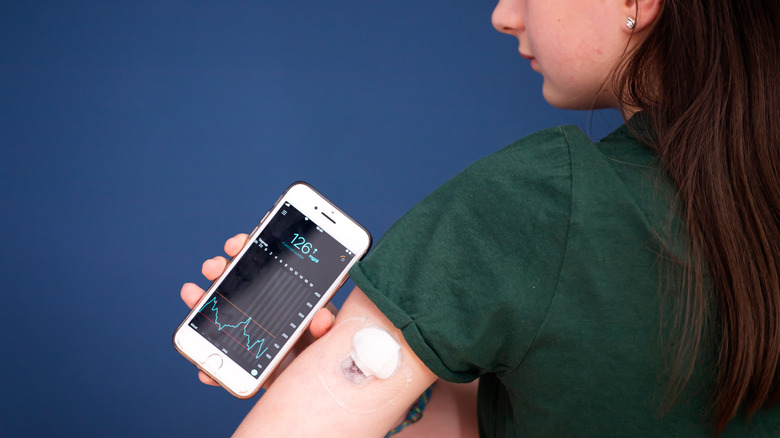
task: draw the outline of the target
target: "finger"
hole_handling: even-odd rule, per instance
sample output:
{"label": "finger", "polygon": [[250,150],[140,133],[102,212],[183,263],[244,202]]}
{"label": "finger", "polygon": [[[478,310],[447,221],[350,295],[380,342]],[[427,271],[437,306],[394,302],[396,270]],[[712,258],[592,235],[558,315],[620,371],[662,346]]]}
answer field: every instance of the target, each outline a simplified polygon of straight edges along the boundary
{"label": "finger", "polygon": [[181,289],[181,297],[187,306],[192,309],[202,297],[205,292],[202,288],[193,283],[185,283]]}
{"label": "finger", "polygon": [[309,329],[314,338],[319,338],[325,335],[331,328],[335,320],[335,316],[327,308],[323,308],[316,313],[312,319]]}
{"label": "finger", "polygon": [[203,372],[204,371],[199,371],[199,372],[198,376],[200,381],[205,384],[213,386],[219,386],[219,384],[214,380]]}
{"label": "finger", "polygon": [[225,253],[231,257],[235,257],[246,244],[248,237],[247,233],[241,233],[227,240],[224,247]]}
{"label": "finger", "polygon": [[223,257],[219,256],[205,261],[202,266],[202,273],[208,280],[213,281],[217,279],[224,271],[227,265],[227,260]]}

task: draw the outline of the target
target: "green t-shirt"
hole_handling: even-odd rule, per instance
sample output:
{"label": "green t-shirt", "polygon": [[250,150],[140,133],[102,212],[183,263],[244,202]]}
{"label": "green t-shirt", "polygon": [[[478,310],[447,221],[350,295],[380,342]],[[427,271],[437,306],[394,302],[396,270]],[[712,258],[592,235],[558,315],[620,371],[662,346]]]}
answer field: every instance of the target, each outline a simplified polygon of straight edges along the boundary
{"label": "green t-shirt", "polygon": [[[476,163],[424,199],[390,229],[367,258],[351,271],[352,279],[400,330],[415,353],[435,374],[446,381],[467,382],[480,377],[478,403],[481,435],[494,437],[655,436],[712,436],[712,423],[706,413],[712,370],[702,369],[669,412],[661,410],[668,375],[660,318],[659,255],[680,243],[658,241],[670,221],[669,195],[674,189],[652,153],[641,145],[624,125],[597,144],[576,127],[566,126],[545,130],[521,140]],[[738,417],[722,436],[780,436],[780,408],[759,412],[750,423]]]}

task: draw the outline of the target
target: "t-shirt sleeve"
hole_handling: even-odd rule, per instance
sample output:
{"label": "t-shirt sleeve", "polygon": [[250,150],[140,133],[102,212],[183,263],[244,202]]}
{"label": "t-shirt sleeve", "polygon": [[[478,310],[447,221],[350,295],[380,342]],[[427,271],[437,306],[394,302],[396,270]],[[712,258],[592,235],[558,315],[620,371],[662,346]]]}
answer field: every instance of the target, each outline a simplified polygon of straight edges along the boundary
{"label": "t-shirt sleeve", "polygon": [[556,289],[566,247],[571,204],[571,169],[569,149],[562,128],[552,128],[525,138],[474,164],[428,196],[391,227],[368,256],[351,270],[351,276],[357,285],[401,331],[416,355],[439,377],[454,382],[471,381],[483,373],[502,373],[510,371],[520,363],[543,323]]}

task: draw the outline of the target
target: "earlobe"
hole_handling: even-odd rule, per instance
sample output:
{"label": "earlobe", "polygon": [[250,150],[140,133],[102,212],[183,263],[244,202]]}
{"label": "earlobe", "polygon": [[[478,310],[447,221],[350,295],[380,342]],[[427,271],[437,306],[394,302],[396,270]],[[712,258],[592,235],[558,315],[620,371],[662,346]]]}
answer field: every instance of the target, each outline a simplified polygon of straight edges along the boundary
{"label": "earlobe", "polygon": [[625,27],[623,28],[628,32],[638,32],[648,28],[654,23],[660,12],[663,5],[664,0],[625,0],[624,4],[626,15]]}

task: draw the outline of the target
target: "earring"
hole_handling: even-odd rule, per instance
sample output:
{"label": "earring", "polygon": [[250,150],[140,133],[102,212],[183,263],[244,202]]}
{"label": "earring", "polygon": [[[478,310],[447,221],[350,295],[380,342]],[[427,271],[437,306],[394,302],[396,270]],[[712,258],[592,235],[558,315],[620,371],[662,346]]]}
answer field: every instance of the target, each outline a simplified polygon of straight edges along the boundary
{"label": "earring", "polygon": [[628,17],[625,22],[625,24],[629,29],[633,29],[635,26],[636,22],[632,17]]}

